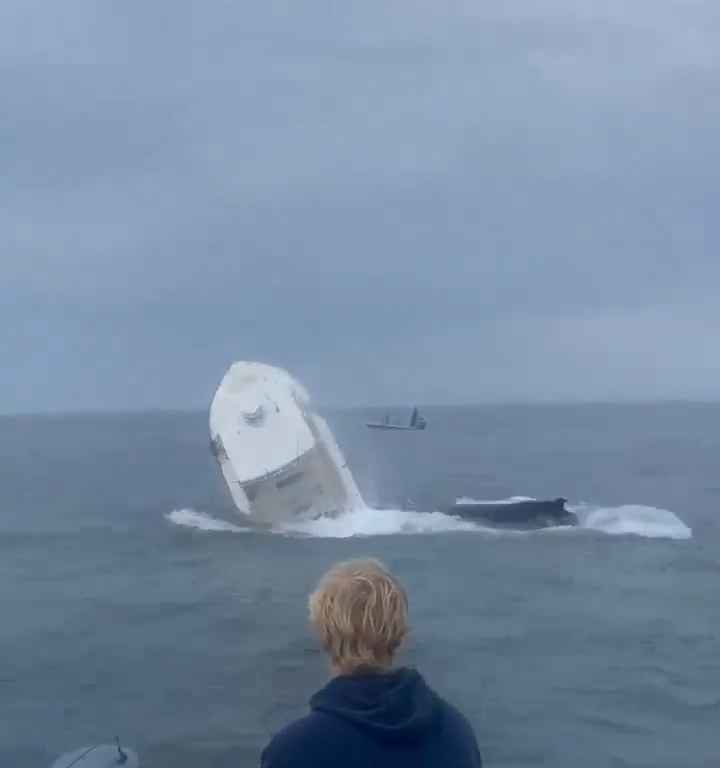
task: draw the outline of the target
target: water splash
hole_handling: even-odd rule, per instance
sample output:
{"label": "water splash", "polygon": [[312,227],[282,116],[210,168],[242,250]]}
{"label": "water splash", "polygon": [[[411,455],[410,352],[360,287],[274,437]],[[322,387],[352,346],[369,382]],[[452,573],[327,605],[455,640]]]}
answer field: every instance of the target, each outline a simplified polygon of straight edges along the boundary
{"label": "water splash", "polygon": [[681,540],[692,538],[692,530],[679,517],[669,510],[648,506],[632,504],[613,507],[594,507],[583,505],[571,508],[579,517],[583,528],[602,532],[611,535],[635,535],[648,538],[663,538]]}
{"label": "water splash", "polygon": [[[692,530],[675,514],[669,510],[646,505],[628,504],[611,507],[601,507],[585,503],[576,505],[567,505],[567,509],[579,517],[579,528],[600,532],[610,535],[634,535],[647,538],[663,538],[681,540],[692,538]],[[463,497],[457,499],[455,504],[500,504],[536,500],[532,497],[522,496],[514,496],[507,499],[490,501]],[[557,526],[541,530],[577,530],[569,526]]]}
{"label": "water splash", "polygon": [[178,526],[191,528],[203,531],[214,532],[246,533],[252,529],[240,526],[211,516],[205,513],[193,510],[185,507],[184,509],[174,510],[164,516],[168,521]]}
{"label": "water splash", "polygon": [[[641,505],[622,505],[614,507],[603,507],[581,504],[567,508],[577,514],[580,521],[579,527],[563,526],[527,531],[486,527],[475,521],[466,520],[438,512],[421,512],[406,510],[361,507],[338,517],[291,521],[277,525],[269,532],[287,536],[303,536],[319,538],[344,538],[370,536],[413,535],[454,532],[479,533],[494,535],[533,535],[544,532],[585,530],[599,532],[609,535],[634,535],[639,537],[683,540],[692,538],[692,530],[676,515],[669,510]],[[247,533],[258,529],[232,523],[192,509],[179,509],[164,515],[168,521],[175,525],[211,532]],[[495,503],[507,503],[529,499],[525,497],[512,497]],[[456,503],[482,503],[465,497]]]}
{"label": "water splash", "polygon": [[356,536],[376,536],[410,534],[428,534],[444,532],[489,530],[470,521],[460,519],[437,512],[426,513],[395,509],[379,509],[362,507],[337,517],[287,523],[277,527],[277,532],[328,538],[346,538]]}

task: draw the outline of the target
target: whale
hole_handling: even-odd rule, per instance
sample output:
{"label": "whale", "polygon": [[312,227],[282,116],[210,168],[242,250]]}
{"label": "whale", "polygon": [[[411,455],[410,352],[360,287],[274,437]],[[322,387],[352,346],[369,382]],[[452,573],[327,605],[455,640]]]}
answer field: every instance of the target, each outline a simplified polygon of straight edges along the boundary
{"label": "whale", "polygon": [[526,499],[503,501],[470,501],[460,500],[442,510],[447,514],[464,519],[476,521],[498,527],[535,529],[560,526],[575,526],[580,523],[576,514],[566,508],[567,500],[561,497],[549,500]]}

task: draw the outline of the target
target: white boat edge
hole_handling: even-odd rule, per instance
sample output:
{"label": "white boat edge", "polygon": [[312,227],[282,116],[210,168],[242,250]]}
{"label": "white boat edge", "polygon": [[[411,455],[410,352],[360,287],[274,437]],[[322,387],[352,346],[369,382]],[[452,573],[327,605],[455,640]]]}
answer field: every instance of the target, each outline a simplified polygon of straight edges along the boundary
{"label": "white boat edge", "polygon": [[261,525],[273,525],[297,519],[339,515],[365,505],[346,460],[326,420],[311,409],[309,395],[302,385],[285,370],[259,362],[236,361],[226,372],[212,400],[209,417],[211,442],[215,456],[237,512],[249,522]]}

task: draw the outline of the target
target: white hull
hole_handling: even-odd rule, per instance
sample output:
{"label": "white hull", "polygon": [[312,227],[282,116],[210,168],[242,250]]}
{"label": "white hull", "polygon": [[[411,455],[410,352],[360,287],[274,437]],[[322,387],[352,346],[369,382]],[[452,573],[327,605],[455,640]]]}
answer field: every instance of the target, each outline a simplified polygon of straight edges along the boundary
{"label": "white hull", "polygon": [[217,390],[210,409],[210,432],[215,455],[237,510],[256,523],[272,525],[294,519],[337,515],[361,505],[362,499],[347,464],[326,422],[310,409],[308,395],[299,383],[283,370],[259,363],[237,362],[230,367]]}

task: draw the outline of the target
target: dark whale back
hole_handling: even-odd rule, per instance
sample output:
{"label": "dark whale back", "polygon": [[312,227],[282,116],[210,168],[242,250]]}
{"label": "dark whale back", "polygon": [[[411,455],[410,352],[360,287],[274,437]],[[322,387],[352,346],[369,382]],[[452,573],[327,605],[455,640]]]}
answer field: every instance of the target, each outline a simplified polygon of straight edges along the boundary
{"label": "dark whale back", "polygon": [[565,508],[566,499],[561,498],[550,500],[521,500],[514,502],[457,503],[446,509],[447,513],[467,519],[476,520],[500,526],[537,527],[547,527],[561,525],[578,525],[577,515]]}

